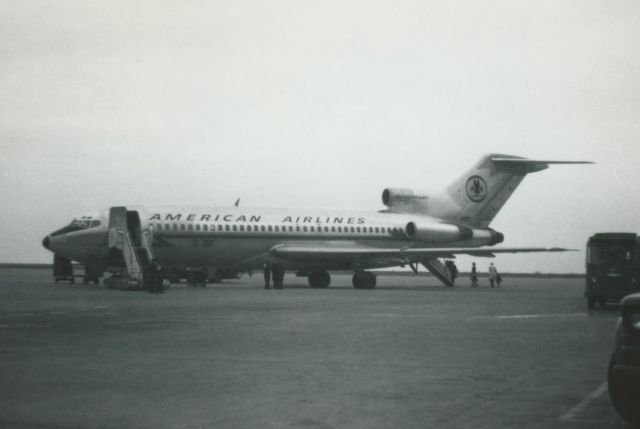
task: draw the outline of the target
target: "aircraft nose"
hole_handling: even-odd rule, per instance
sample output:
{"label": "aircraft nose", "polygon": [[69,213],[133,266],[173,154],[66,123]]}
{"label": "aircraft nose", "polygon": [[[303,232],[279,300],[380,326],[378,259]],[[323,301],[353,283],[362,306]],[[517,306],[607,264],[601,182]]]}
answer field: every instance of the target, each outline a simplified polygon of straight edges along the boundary
{"label": "aircraft nose", "polygon": [[43,239],[42,244],[45,248],[49,250],[50,248],[50,240],[49,236],[47,236]]}

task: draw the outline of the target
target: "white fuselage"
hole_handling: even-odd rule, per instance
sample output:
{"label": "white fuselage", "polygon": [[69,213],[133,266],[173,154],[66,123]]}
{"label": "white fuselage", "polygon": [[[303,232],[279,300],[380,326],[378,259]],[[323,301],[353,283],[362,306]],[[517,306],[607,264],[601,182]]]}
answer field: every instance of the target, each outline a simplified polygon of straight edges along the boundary
{"label": "white fuselage", "polygon": [[[441,221],[427,216],[386,211],[366,211],[322,209],[291,209],[228,207],[170,207],[134,206],[126,209],[138,211],[141,231],[152,231],[154,252],[159,263],[166,266],[187,267],[222,267],[249,270],[261,268],[271,249],[280,245],[295,245],[355,248],[393,249],[419,247],[474,247],[488,244],[488,236],[480,235],[462,240],[444,240],[437,235],[438,229],[444,227]],[[58,254],[83,263],[97,262],[108,257],[108,240],[109,210],[100,213],[100,226],[67,233],[62,237],[51,237],[51,249]],[[437,234],[411,238],[406,234],[406,227],[410,221]],[[370,268],[399,265],[404,261],[397,259],[382,260],[378,259],[360,262],[363,267]],[[341,260],[334,263],[322,261],[322,269],[350,269]],[[286,264],[290,268],[310,268],[315,266],[310,262],[303,264]]]}

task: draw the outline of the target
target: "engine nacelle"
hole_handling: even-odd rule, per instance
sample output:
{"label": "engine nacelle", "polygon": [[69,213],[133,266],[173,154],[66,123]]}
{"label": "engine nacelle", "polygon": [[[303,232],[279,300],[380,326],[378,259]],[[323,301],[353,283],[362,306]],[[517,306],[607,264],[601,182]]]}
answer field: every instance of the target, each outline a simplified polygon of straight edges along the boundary
{"label": "engine nacelle", "polygon": [[504,235],[501,233],[489,228],[484,229],[473,229],[473,240],[480,242],[485,245],[493,245],[504,242]]}
{"label": "engine nacelle", "polygon": [[408,238],[420,241],[433,242],[438,242],[461,241],[470,239],[473,237],[473,233],[471,229],[466,228],[455,225],[447,224],[431,223],[427,225],[419,225],[412,221],[405,226],[405,233]]}
{"label": "engine nacelle", "polygon": [[382,200],[383,204],[390,208],[401,208],[416,207],[422,209],[427,209],[427,202],[429,198],[425,191],[405,188],[385,188],[382,193]]}
{"label": "engine nacelle", "polygon": [[430,223],[426,225],[419,225],[412,221],[405,226],[405,233],[408,238],[428,242],[453,242],[464,241],[471,242],[475,245],[492,245],[500,243],[504,240],[504,235],[492,229],[474,228],[469,228],[450,224]]}

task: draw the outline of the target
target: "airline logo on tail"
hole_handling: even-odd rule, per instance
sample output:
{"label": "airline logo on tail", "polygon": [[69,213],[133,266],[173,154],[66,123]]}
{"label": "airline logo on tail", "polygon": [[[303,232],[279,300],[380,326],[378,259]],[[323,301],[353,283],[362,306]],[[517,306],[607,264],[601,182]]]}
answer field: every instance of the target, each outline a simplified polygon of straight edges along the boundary
{"label": "airline logo on tail", "polygon": [[469,177],[466,184],[466,192],[469,199],[474,202],[480,202],[484,200],[487,194],[487,185],[484,179],[477,175]]}

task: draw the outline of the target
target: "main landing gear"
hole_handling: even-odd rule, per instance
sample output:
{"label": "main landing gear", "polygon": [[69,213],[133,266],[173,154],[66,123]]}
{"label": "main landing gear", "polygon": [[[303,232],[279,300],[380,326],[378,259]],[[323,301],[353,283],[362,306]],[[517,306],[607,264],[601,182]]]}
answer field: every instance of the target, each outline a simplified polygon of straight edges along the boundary
{"label": "main landing gear", "polygon": [[327,288],[330,283],[330,276],[327,271],[321,270],[314,270],[309,273],[308,278],[309,285],[313,288]]}
{"label": "main landing gear", "polygon": [[352,280],[353,286],[357,289],[374,289],[376,285],[376,277],[373,273],[365,271],[361,271],[363,272],[358,272],[354,273]]}
{"label": "main landing gear", "polygon": [[[359,271],[354,273],[352,280],[353,286],[357,289],[374,289],[376,285],[376,277],[373,273],[365,271]],[[309,272],[307,277],[309,284],[312,288],[327,288],[331,281],[329,273],[324,270],[317,269]]]}

